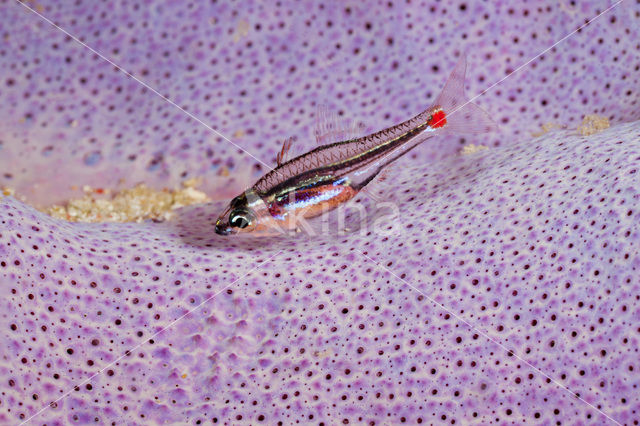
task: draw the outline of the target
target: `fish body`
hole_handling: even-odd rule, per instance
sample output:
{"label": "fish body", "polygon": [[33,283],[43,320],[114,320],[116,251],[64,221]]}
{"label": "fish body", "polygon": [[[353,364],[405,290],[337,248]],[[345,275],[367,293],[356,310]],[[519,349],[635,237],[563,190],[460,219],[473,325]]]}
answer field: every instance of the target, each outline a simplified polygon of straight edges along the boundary
{"label": "fish body", "polygon": [[[466,62],[463,56],[451,74],[442,92],[431,106],[417,115],[395,126],[364,136],[323,145],[288,161],[282,161],[292,141],[286,141],[278,158],[278,166],[259,179],[255,184],[233,200],[217,221],[215,229],[218,234],[225,235],[251,232],[256,235],[268,235],[297,229],[302,221],[322,214],[335,208],[353,198],[386,167],[426,140],[443,133],[484,133],[496,128],[488,114],[476,105],[466,100],[463,89]],[[324,126],[331,131],[336,126]],[[324,136],[317,133],[320,139]]]}

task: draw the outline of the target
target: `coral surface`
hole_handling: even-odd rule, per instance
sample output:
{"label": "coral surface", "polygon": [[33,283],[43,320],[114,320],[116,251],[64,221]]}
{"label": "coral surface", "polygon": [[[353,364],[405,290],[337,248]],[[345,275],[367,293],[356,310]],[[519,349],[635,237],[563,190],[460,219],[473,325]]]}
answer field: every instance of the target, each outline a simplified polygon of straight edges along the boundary
{"label": "coral surface", "polygon": [[[316,104],[324,103],[377,129],[418,113],[436,95],[461,52],[468,51],[468,94],[477,94],[615,3],[611,2],[428,2],[424,3],[297,2],[222,4],[171,2],[25,2],[108,59],[108,63],[17,2],[0,0],[0,185],[13,188],[34,206],[63,201],[73,195],[72,184],[114,188],[139,182],[161,188],[200,175],[208,184],[208,194],[221,200],[177,210],[173,219],[165,222],[82,224],[57,220],[13,197],[0,198],[0,422],[5,423],[184,423],[439,423],[544,423],[637,424],[640,419],[640,221],[639,2],[626,0],[477,99],[504,129],[502,135],[440,139],[422,147],[396,167],[376,191],[399,208],[390,213],[365,196],[358,199],[371,221],[360,229],[352,213],[345,235],[248,240],[215,236],[212,224],[229,196],[272,164],[282,139],[295,133],[307,149]],[[608,118],[612,127],[584,137],[575,130],[588,113]],[[119,70],[115,63],[197,118],[199,122]],[[460,157],[461,142],[490,147]],[[215,127],[254,158],[210,131],[202,123]],[[545,126],[552,131],[532,139]],[[569,129],[555,131],[549,122]]]}
{"label": "coral surface", "polygon": [[9,197],[0,204],[0,280],[2,287],[3,414],[5,421],[23,419],[71,390],[71,394],[38,416],[42,420],[161,421],[310,421],[455,421],[460,422],[520,419],[606,421],[596,407],[621,423],[639,419],[640,245],[638,170],[640,159],[640,123],[617,126],[587,139],[569,132],[551,133],[536,140],[441,161],[429,168],[404,168],[392,174],[393,187],[384,188],[386,198],[397,202],[401,213],[388,221],[389,235],[355,232],[336,240],[334,236],[268,240],[229,240],[211,233],[219,203],[184,209],[175,222],[135,224],[72,224],[58,221]]}

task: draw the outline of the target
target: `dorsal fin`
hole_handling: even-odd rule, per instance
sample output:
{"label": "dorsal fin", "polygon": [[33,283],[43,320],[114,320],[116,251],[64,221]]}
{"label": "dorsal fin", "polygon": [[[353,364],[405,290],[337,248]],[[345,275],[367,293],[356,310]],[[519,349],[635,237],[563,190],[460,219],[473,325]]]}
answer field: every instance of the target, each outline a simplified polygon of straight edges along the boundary
{"label": "dorsal fin", "polygon": [[340,142],[353,139],[359,137],[364,130],[364,124],[351,120],[339,120],[337,114],[329,109],[328,105],[320,104],[317,107],[314,133],[316,141],[319,145],[323,145],[335,142]]}
{"label": "dorsal fin", "polygon": [[[297,156],[291,160],[284,159],[294,139],[293,137],[284,142],[281,152],[277,156],[278,164],[277,168],[268,172],[254,184],[253,188],[260,193],[265,193],[274,186],[298,174],[338,160],[346,156],[352,155],[349,147],[341,146],[318,152],[310,151],[304,154]],[[351,141],[364,131],[364,125],[354,122],[348,125],[338,126],[335,114],[329,113],[327,106],[319,106],[316,118],[316,126],[315,130],[316,140],[321,144],[328,144],[332,142]]]}
{"label": "dorsal fin", "polygon": [[289,138],[284,140],[282,146],[281,151],[277,154],[276,158],[277,166],[280,166],[285,163],[288,159],[288,154],[291,147],[295,141],[296,139],[295,137],[291,137]]}

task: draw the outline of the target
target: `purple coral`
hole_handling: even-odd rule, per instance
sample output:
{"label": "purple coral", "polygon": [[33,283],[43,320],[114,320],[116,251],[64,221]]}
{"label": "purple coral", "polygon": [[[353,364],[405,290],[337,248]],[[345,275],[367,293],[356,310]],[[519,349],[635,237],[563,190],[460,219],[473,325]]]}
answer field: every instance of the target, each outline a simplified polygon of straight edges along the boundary
{"label": "purple coral", "polygon": [[[33,418],[36,423],[103,422],[340,423],[453,423],[561,422],[637,424],[640,418],[638,349],[640,336],[639,123],[626,123],[587,138],[562,130],[531,141],[529,134],[550,120],[575,127],[584,113],[606,114],[615,124],[638,119],[638,82],[638,3],[625,2],[480,99],[505,129],[496,148],[469,156],[446,156],[461,147],[455,138],[428,145],[391,172],[393,184],[380,188],[402,211],[391,236],[370,234],[246,242],[215,237],[212,220],[224,201],[182,210],[174,222],[134,224],[70,224],[52,219],[12,197],[0,200],[0,286],[3,296],[0,418],[9,424]],[[307,136],[315,103],[328,99],[339,110],[380,128],[416,112],[437,92],[459,49],[470,51],[469,94],[478,92],[607,7],[593,2],[578,6],[456,3],[407,6],[385,2],[375,7],[287,4],[269,9],[259,5],[148,5],[111,2],[102,6],[44,4],[40,12],[215,127],[268,164],[278,148],[277,140],[296,132]],[[0,184],[13,186],[35,204],[64,199],[72,182],[115,186],[121,177],[163,186],[197,174],[221,186],[225,167],[232,175],[254,162],[88,52],[16,3],[2,2],[6,48],[0,50],[1,111]]]}

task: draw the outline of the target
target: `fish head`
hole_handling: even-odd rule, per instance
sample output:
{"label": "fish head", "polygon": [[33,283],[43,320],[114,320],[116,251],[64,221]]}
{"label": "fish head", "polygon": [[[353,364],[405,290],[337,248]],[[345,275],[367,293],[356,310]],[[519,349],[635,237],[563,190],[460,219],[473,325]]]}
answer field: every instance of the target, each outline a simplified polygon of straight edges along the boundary
{"label": "fish head", "polygon": [[228,235],[251,234],[252,236],[271,235],[276,235],[281,232],[281,228],[276,219],[271,215],[267,206],[260,196],[252,189],[247,189],[243,193],[232,199],[228,206],[219,216],[215,225],[215,232],[220,235]]}

